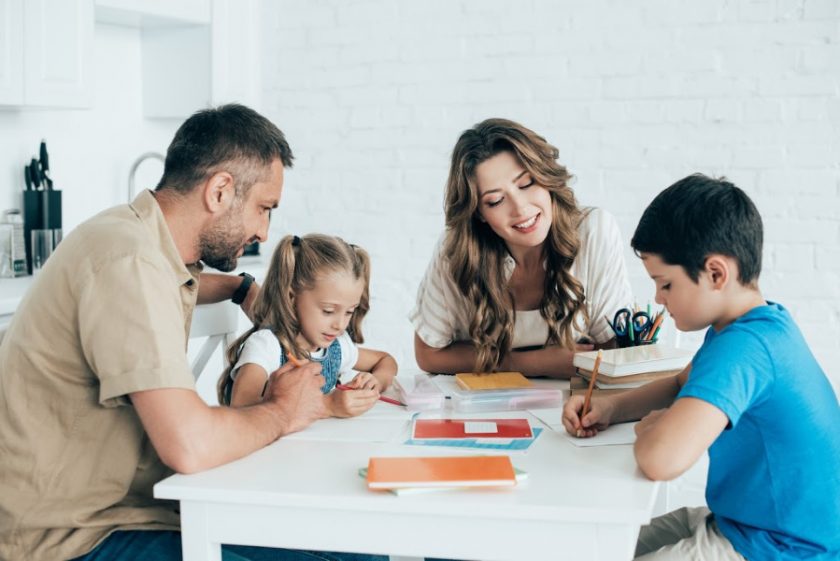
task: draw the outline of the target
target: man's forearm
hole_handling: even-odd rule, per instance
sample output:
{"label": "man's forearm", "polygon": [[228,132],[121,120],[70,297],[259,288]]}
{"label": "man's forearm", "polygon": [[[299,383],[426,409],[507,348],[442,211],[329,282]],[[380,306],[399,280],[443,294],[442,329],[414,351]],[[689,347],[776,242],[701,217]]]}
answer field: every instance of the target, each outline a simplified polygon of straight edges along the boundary
{"label": "man's forearm", "polygon": [[199,286],[197,304],[209,304],[229,300],[240,285],[242,281],[242,277],[231,275],[216,273],[201,273]]}

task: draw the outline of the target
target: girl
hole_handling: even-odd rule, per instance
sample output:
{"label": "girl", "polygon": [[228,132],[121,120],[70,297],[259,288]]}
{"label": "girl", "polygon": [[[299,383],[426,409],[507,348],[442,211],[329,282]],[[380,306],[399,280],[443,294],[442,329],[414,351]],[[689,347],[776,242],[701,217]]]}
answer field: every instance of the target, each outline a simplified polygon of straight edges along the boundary
{"label": "girl", "polygon": [[503,119],[489,119],[464,132],[454,147],[445,198],[446,231],[418,291],[417,304],[410,317],[415,327],[415,352],[418,365],[426,371],[445,373],[471,371],[514,370],[529,375],[548,375],[567,378],[573,373],[573,352],[593,347],[577,343],[584,336],[602,345],[611,345],[613,336],[605,319],[632,299],[622,252],[623,244],[614,218],[602,210],[580,208],[568,183],[572,176],[557,162],[558,150],[539,135],[517,123]]}
{"label": "girl", "polygon": [[[322,391],[333,416],[346,417],[361,414],[374,405],[380,393],[389,386],[398,369],[395,360],[385,352],[357,347],[355,343],[362,343],[361,323],[369,308],[370,260],[364,250],[337,237],[315,234],[302,237],[285,236],[275,250],[262,288],[253,306],[254,326],[230,346],[227,357],[230,365],[218,382],[219,402],[238,407],[260,402],[269,374],[287,362],[294,362],[300,358],[321,362],[325,382]],[[349,378],[352,369],[360,371],[347,385],[349,391],[333,391],[343,378]]]}

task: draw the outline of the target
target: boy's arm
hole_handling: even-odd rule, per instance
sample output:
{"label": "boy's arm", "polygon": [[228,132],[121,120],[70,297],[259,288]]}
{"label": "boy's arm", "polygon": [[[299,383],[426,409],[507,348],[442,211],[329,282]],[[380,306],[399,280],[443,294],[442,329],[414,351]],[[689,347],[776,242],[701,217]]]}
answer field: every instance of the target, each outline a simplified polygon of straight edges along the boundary
{"label": "boy's arm", "polygon": [[651,480],[668,480],[676,478],[687,470],[714,441],[728,425],[728,418],[721,410],[707,402],[696,398],[686,397],[680,399],[664,412],[656,412],[642,420],[636,428],[637,438],[634,447],[635,457],[640,468]]}
{"label": "boy's arm", "polygon": [[639,420],[654,410],[663,409],[672,405],[680,390],[687,380],[691,367],[691,363],[676,376],[652,382],[629,392],[623,392],[613,397],[613,410],[612,423],[634,421]]}

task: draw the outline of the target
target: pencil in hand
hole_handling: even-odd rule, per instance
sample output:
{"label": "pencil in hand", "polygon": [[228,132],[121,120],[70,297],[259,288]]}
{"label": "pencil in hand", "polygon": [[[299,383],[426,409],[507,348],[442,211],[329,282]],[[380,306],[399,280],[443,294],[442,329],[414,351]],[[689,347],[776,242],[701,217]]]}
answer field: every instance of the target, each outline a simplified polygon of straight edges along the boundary
{"label": "pencil in hand", "polygon": [[302,365],[301,361],[298,359],[288,351],[286,351],[285,354],[287,358],[287,360],[297,368],[301,367]]}
{"label": "pencil in hand", "polygon": [[[395,399],[380,395],[378,398],[381,401],[391,404],[399,406],[405,406],[405,404]],[[340,384],[336,384],[336,389],[344,391],[356,389],[348,385],[339,383]]]}
{"label": "pencil in hand", "polygon": [[589,411],[592,394],[594,389],[602,357],[602,352],[600,349],[597,354],[591,375],[588,388],[584,399],[584,403],[580,415],[581,428],[577,431],[576,436],[579,438],[583,436],[583,427],[582,422],[584,417]]}

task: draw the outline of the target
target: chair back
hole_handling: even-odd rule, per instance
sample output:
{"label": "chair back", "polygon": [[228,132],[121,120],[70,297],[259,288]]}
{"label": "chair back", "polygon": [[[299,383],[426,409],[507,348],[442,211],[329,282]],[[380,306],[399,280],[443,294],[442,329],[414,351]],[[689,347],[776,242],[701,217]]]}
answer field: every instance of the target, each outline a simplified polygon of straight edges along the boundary
{"label": "chair back", "polygon": [[197,381],[218,346],[221,345],[224,365],[227,366],[225,351],[230,344],[234,341],[237,335],[239,322],[239,308],[229,302],[222,302],[214,304],[209,304],[197,306],[194,311],[190,333],[190,339],[207,337],[191,364],[191,369]]}

